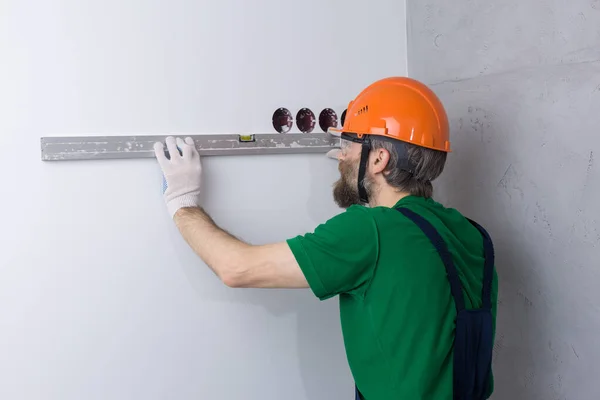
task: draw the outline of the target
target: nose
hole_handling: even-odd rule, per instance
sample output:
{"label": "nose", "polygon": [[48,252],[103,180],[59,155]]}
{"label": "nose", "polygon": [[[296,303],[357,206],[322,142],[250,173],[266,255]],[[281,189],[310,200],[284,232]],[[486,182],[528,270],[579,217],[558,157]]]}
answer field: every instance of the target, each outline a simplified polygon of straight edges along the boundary
{"label": "nose", "polygon": [[340,160],[341,154],[341,150],[339,149],[334,149],[327,152],[326,156],[330,158]]}

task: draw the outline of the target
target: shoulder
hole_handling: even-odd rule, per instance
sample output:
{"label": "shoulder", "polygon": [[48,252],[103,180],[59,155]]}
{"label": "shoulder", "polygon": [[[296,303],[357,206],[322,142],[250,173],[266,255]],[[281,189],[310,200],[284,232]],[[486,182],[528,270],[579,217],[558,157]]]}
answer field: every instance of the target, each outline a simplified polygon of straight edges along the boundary
{"label": "shoulder", "polygon": [[319,298],[324,299],[343,292],[348,293],[354,293],[368,281],[377,262],[379,247],[379,236],[377,226],[369,209],[361,206],[352,206],[341,213],[320,224],[311,232],[288,239],[287,242],[310,286]]}
{"label": "shoulder", "polygon": [[359,226],[363,224],[374,224],[374,214],[373,210],[367,207],[359,205],[353,205],[342,212],[334,216],[328,220],[318,226],[329,225],[342,224],[346,224],[350,226]]}
{"label": "shoulder", "polygon": [[377,234],[377,225],[375,221],[375,217],[371,209],[360,205],[356,205],[348,208],[342,212],[321,223],[315,227],[313,231],[296,237],[290,240],[303,242],[310,241],[326,242],[329,245],[337,245],[341,247],[346,247],[355,243],[364,243],[376,240]]}
{"label": "shoulder", "polygon": [[312,235],[317,235],[321,237],[325,237],[332,235],[332,239],[346,237],[346,241],[349,236],[360,237],[367,235],[372,237],[376,231],[376,225],[373,213],[365,206],[352,206],[340,213],[317,225],[312,232],[306,233],[303,237],[309,237]]}

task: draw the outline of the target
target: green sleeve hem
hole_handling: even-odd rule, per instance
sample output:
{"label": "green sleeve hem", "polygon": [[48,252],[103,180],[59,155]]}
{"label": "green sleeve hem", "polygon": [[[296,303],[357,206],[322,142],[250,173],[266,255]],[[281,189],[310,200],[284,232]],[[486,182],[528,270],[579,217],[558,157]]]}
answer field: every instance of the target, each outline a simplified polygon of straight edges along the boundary
{"label": "green sleeve hem", "polygon": [[288,239],[287,243],[308,282],[310,288],[316,297],[322,300],[324,300],[330,297],[323,283],[302,244],[300,238],[296,237],[297,238]]}

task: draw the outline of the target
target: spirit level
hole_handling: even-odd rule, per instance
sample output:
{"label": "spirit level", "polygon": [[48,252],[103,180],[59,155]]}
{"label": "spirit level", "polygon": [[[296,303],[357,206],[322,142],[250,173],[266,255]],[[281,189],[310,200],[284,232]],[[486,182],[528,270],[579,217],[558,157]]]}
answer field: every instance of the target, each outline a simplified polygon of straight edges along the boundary
{"label": "spirit level", "polygon": [[[200,156],[233,155],[301,154],[312,153],[325,153],[339,146],[339,138],[328,133],[292,134],[217,134],[183,135],[182,138],[189,136],[194,139]],[[154,136],[89,136],[67,137],[41,137],[41,157],[43,161],[93,160],[106,159],[149,158],[155,156],[153,146],[156,141],[164,141],[168,135],[158,135]]]}

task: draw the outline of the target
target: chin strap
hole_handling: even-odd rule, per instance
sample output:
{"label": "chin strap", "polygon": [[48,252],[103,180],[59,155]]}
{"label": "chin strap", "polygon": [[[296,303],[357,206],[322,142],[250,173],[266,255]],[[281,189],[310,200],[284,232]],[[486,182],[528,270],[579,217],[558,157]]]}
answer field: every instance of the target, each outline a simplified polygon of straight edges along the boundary
{"label": "chin strap", "polygon": [[[369,154],[372,149],[372,143],[367,134],[365,137],[361,139],[351,138],[347,139],[361,144],[361,154],[358,175],[358,189],[359,199],[362,204],[368,204],[369,200],[367,192],[364,184],[364,180],[366,172]],[[417,165],[410,160],[407,147],[401,142],[395,141],[394,145],[398,155],[396,167],[409,173],[414,176]]]}
{"label": "chin strap", "polygon": [[397,168],[407,172],[414,176],[417,166],[410,160],[407,148],[404,143],[398,142],[395,147],[398,154]]}
{"label": "chin strap", "polygon": [[360,201],[364,204],[368,204],[369,201],[368,196],[366,189],[364,185],[364,180],[369,153],[371,149],[371,143],[369,138],[365,137],[362,142],[362,148],[358,174],[358,189]]}

